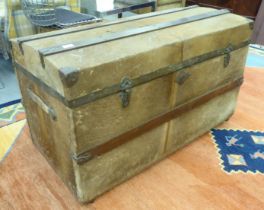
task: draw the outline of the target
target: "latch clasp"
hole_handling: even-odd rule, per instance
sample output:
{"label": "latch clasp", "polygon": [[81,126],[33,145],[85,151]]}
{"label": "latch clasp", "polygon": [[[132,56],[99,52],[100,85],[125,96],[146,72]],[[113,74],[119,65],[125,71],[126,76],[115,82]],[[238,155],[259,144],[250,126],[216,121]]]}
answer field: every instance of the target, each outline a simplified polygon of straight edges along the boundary
{"label": "latch clasp", "polygon": [[229,63],[230,63],[231,55],[230,53],[233,51],[233,47],[230,43],[227,48],[224,50],[224,55],[225,53],[224,58],[224,68],[228,67]]}
{"label": "latch clasp", "polygon": [[123,108],[127,107],[129,104],[130,97],[132,88],[132,82],[128,77],[124,77],[121,81],[120,86],[120,91],[121,89],[120,95],[121,103]]}

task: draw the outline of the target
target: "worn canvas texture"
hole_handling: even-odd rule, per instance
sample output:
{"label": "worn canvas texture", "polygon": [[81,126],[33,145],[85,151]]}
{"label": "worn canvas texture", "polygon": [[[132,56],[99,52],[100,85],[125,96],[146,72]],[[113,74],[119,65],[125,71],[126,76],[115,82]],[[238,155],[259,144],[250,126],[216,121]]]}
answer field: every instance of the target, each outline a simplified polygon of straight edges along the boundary
{"label": "worn canvas texture", "polygon": [[[196,138],[229,118],[235,110],[239,87],[237,82],[242,80],[247,51],[247,42],[251,33],[250,20],[231,14],[225,14],[163,29],[76,49],[69,50],[45,56],[40,61],[40,51],[48,51],[55,46],[66,48],[70,46],[74,47],[79,41],[90,40],[112,36],[128,30],[141,28],[156,24],[178,20],[185,20],[195,15],[199,16],[209,13],[216,13],[215,9],[201,8],[197,7],[181,11],[143,19],[116,23],[110,26],[105,26],[101,23],[95,24],[92,30],[86,29],[73,34],[74,29],[65,30],[65,34],[24,42],[22,46],[24,54],[22,54],[17,41],[13,41],[15,60],[22,68],[17,69],[24,104],[32,137],[33,142],[69,188],[81,202],[88,202],[145,169],[180,148],[191,142]],[[133,81],[162,69],[168,70],[172,66],[182,65],[183,62],[219,51],[223,52],[210,59],[206,59],[182,69],[148,80],[141,84],[132,87],[128,106],[122,106],[121,89],[117,91],[98,99],[73,107],[69,106],[64,100],[72,101],[109,90],[109,87],[120,87],[124,77],[129,78]],[[180,114],[174,120],[167,120],[133,138],[124,144],[117,145],[106,152],[94,156],[82,155],[86,152],[105,144],[119,136],[139,127],[152,120],[184,105],[186,107],[194,100],[208,96],[212,91],[220,93],[187,111]],[[75,70],[72,77],[65,74],[65,66]],[[224,92],[216,91],[230,85],[237,84]],[[240,48],[228,51],[230,45],[237,46],[244,43]],[[56,94],[51,93],[50,89],[55,90]],[[85,161],[80,163],[80,159]]]}

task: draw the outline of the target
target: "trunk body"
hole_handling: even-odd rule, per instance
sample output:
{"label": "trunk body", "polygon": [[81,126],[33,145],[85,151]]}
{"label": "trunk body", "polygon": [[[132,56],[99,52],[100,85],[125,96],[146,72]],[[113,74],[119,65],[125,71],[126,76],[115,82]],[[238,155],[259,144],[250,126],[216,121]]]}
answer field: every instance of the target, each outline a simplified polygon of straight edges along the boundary
{"label": "trunk body", "polygon": [[242,80],[247,51],[248,40],[251,34],[251,22],[242,17],[213,9],[194,7],[181,10],[169,10],[120,20],[116,22],[103,23],[55,32],[13,40],[13,52],[15,56],[16,67],[33,142],[66,184],[81,202],[87,202],[145,169],[229,118],[234,111],[237,97]]}

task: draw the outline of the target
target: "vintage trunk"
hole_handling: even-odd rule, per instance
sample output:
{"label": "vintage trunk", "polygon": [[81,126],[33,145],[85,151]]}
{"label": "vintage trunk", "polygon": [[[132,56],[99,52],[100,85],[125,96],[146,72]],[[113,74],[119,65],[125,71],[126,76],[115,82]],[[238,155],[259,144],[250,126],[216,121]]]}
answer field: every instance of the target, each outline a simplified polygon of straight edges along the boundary
{"label": "vintage trunk", "polygon": [[81,202],[88,202],[168,155],[229,118],[234,111],[239,88],[243,80],[243,71],[253,22],[245,18],[230,13],[226,10],[218,10],[193,6],[182,9],[175,9],[131,17],[112,22],[101,23],[12,40],[16,68],[33,142],[66,184]]}

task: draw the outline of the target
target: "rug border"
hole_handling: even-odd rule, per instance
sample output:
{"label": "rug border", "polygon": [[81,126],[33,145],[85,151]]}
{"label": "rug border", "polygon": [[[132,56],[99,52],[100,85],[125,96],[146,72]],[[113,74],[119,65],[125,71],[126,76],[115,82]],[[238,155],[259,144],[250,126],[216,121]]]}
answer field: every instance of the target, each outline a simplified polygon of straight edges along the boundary
{"label": "rug border", "polygon": [[[24,124],[19,132],[15,138],[13,142],[3,156],[0,160],[0,164],[4,162],[4,161],[11,152],[14,146],[24,130],[26,125],[27,125],[27,121],[26,119],[22,119],[25,121]],[[23,121],[21,120],[16,122],[14,123],[17,123]]]}
{"label": "rug border", "polygon": [[[2,125],[0,124],[0,128],[2,128],[6,126],[8,126],[12,124],[20,121],[23,120],[27,119],[25,109],[22,103],[20,102],[18,103],[12,104],[8,106],[1,108],[0,109],[4,109],[8,107],[21,104],[23,108],[24,109],[19,111],[12,117],[13,118],[9,121],[3,119],[1,120],[0,118],[0,123],[2,122]],[[18,114],[24,114],[25,116],[24,118],[16,120],[16,118]]]}
{"label": "rug border", "polygon": [[223,161],[222,157],[221,148],[220,150],[219,146],[216,141],[215,135],[214,135],[212,130],[214,129],[217,130],[236,131],[248,132],[259,133],[264,133],[264,131],[254,130],[240,129],[236,129],[218,128],[215,128],[211,129],[209,133],[210,133],[211,138],[213,141],[214,147],[216,148],[217,156],[219,161],[219,165],[222,171],[229,175],[239,174],[243,174],[260,175],[264,175],[264,173],[259,171],[260,170],[256,170],[256,172],[254,172],[250,170],[245,171],[239,170],[232,170],[229,172],[224,169],[224,159]]}
{"label": "rug border", "polygon": [[17,100],[10,101],[2,104],[0,104],[0,109],[10,106],[16,104],[21,103],[21,99],[17,99]]}

